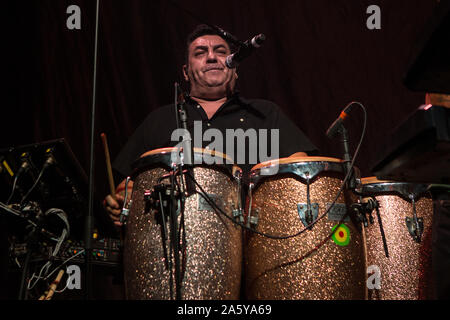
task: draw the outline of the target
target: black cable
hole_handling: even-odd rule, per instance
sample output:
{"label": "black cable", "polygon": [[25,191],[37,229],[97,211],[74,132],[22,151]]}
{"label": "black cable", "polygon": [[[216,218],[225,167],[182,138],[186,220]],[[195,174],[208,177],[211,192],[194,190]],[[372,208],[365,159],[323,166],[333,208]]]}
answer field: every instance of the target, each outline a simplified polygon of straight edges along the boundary
{"label": "black cable", "polygon": [[12,199],[13,196],[15,191],[17,182],[19,175],[16,175],[14,179],[11,193],[9,197],[6,202],[6,205],[8,205]]}
{"label": "black cable", "polygon": [[22,272],[21,277],[20,288],[19,293],[18,300],[27,300],[27,290],[25,290],[25,281],[28,274],[28,270],[31,257],[32,253],[31,247],[27,245],[27,252]]}
{"label": "black cable", "polygon": [[20,203],[20,207],[21,206],[31,193],[40,181],[40,180],[42,177],[44,172],[47,167],[48,166],[44,165],[39,174],[36,180],[32,186],[28,191],[22,198]]}
{"label": "black cable", "polygon": [[389,254],[387,242],[384,230],[380,213],[378,206],[374,209],[376,210],[377,219],[379,224],[380,232],[382,237],[383,247],[385,252],[385,256],[388,258],[389,258]]}

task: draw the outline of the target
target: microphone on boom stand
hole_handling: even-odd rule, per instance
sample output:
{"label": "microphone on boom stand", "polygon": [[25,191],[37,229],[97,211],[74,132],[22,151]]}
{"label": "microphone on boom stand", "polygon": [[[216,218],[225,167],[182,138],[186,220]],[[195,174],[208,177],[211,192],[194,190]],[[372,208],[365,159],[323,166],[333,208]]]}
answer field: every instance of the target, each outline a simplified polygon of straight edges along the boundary
{"label": "microphone on boom stand", "polygon": [[352,103],[347,106],[343,110],[340,115],[327,130],[326,134],[330,139],[335,137],[339,132],[341,135],[341,142],[342,140],[344,154],[343,155],[345,175],[349,172],[351,172],[347,183],[347,187],[352,190],[356,188],[356,181],[354,175],[353,169],[351,165],[352,160],[350,155],[349,148],[349,138],[347,129],[344,126],[344,120],[348,117],[348,113],[351,111],[353,103]]}

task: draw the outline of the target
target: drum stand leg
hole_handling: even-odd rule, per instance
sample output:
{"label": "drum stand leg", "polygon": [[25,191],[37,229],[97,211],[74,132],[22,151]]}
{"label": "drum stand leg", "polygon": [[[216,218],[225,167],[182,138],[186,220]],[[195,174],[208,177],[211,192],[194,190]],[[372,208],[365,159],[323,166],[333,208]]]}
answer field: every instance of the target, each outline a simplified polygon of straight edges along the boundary
{"label": "drum stand leg", "polygon": [[[170,276],[170,299],[173,299],[173,268],[175,272],[175,300],[181,300],[182,298],[181,292],[182,278],[180,252],[179,242],[180,238],[178,231],[179,227],[178,222],[178,207],[179,207],[183,223],[184,199],[184,192],[179,192],[176,188],[176,177],[177,171],[176,169],[158,180],[158,184],[154,186],[152,192],[147,191],[145,195],[145,200],[148,205],[155,209],[159,210],[161,216],[163,249],[166,262],[166,266],[169,270]],[[170,185],[161,183],[162,179],[170,178]],[[168,239],[170,243],[171,252],[168,252],[166,245]],[[168,219],[170,231],[170,236],[166,224],[166,215]],[[174,265],[172,265],[172,256],[173,254]],[[182,198],[178,204],[178,197]]]}
{"label": "drum stand leg", "polygon": [[175,280],[176,300],[181,300],[181,274],[180,259],[178,229],[177,212],[176,207],[177,209],[177,202],[174,191],[175,185],[175,175],[171,175],[171,184],[172,186],[170,190],[170,198],[169,215],[171,231],[170,233],[171,237],[171,246],[174,258],[175,266]]}

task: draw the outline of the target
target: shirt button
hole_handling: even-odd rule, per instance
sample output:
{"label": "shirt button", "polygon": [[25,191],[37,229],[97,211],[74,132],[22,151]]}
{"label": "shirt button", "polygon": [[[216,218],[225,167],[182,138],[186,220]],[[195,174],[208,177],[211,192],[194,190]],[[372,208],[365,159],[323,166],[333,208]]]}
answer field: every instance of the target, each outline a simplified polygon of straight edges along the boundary
{"label": "shirt button", "polygon": [[200,105],[197,105],[198,110],[200,107]]}
{"label": "shirt button", "polygon": [[207,126],[210,127],[212,125],[209,123],[207,123]]}
{"label": "shirt button", "polygon": [[240,122],[244,122],[244,119],[242,118],[240,118]]}

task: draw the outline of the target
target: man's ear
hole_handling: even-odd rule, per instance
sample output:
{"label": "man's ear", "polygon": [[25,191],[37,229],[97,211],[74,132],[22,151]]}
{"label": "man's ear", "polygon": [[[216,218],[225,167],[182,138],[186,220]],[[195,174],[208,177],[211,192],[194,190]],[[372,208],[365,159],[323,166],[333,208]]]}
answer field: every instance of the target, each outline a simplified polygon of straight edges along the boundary
{"label": "man's ear", "polygon": [[182,68],[183,74],[185,81],[189,81],[188,71],[188,67],[187,65],[183,65]]}

